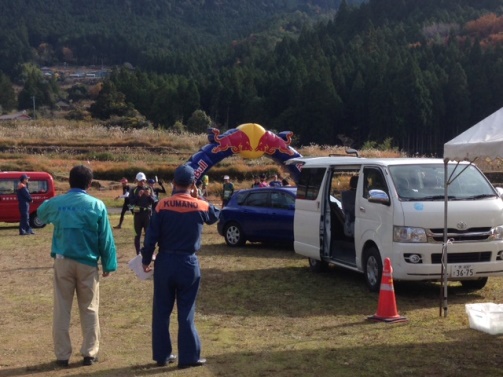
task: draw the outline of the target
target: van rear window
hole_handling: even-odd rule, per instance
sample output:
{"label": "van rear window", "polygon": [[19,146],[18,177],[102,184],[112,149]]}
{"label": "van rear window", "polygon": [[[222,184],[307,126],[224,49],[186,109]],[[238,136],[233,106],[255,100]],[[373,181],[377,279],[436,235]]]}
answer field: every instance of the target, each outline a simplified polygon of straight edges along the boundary
{"label": "van rear window", "polygon": [[326,168],[306,168],[304,167],[301,172],[297,186],[297,192],[296,199],[315,200],[318,196],[320,189],[326,170]]}
{"label": "van rear window", "polygon": [[[0,195],[12,195],[16,194],[16,191],[20,180],[14,179],[4,179],[0,181]],[[48,192],[48,180],[30,180],[28,184],[28,189],[31,194],[40,194]]]}

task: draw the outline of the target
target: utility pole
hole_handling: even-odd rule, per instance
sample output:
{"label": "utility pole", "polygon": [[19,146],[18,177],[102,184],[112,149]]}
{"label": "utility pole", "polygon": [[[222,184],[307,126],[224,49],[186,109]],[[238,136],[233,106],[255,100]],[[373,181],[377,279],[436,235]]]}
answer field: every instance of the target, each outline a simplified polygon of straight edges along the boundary
{"label": "utility pole", "polygon": [[36,119],[35,106],[35,96],[32,96],[33,108],[33,119]]}

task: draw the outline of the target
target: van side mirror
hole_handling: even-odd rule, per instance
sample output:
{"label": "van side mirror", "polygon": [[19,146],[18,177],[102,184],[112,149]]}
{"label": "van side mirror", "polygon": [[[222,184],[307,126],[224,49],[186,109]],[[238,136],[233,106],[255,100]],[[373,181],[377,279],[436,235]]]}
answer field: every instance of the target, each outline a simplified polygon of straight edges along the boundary
{"label": "van side mirror", "polygon": [[372,203],[376,203],[390,206],[390,200],[388,194],[382,190],[376,189],[371,189],[373,190],[369,190],[369,192],[368,201]]}
{"label": "van side mirror", "polygon": [[497,192],[499,197],[502,198],[503,198],[503,188],[501,187],[497,187],[495,188]]}

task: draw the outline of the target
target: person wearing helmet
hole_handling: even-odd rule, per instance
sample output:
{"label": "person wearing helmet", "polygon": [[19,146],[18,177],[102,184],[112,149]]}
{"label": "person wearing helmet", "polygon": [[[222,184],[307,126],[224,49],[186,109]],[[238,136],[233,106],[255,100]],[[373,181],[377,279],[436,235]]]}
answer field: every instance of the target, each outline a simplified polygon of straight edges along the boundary
{"label": "person wearing helmet", "polygon": [[222,207],[225,207],[229,201],[234,192],[234,187],[233,183],[230,182],[230,178],[227,174],[224,177],[223,189],[222,194]]}
{"label": "person wearing helmet", "polygon": [[137,256],[140,252],[140,239],[143,231],[145,233],[150,221],[153,205],[156,203],[154,191],[148,186],[146,177],[143,172],[139,172],[136,176],[136,187],[131,190],[129,194],[129,201],[132,208],[134,219],[134,230],[135,232],[134,243]]}
{"label": "person wearing helmet", "polygon": [[124,219],[125,213],[128,211],[130,202],[129,201],[129,197],[130,187],[128,183],[128,181],[124,176],[120,181],[122,185],[122,195],[115,197],[115,201],[123,197],[124,201],[120,216],[120,220],[118,225],[113,228],[117,229],[120,229]]}
{"label": "person wearing helmet", "polygon": [[[159,200],[159,194],[162,193],[166,194],[166,190],[163,185],[163,181],[161,180],[157,180],[157,176],[156,175],[156,179],[148,179],[147,182],[150,187],[154,193],[154,195],[156,199],[156,204]],[[158,183],[160,187],[155,187],[155,183]]]}

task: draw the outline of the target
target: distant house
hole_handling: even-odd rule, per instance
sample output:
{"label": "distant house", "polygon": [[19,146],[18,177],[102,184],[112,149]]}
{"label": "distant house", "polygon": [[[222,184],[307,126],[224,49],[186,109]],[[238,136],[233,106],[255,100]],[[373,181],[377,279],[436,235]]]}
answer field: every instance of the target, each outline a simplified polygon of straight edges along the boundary
{"label": "distant house", "polygon": [[59,100],[55,105],[58,109],[63,110],[69,110],[71,106],[70,105],[70,104],[62,100]]}
{"label": "distant house", "polygon": [[22,111],[16,113],[1,115],[0,117],[0,121],[9,121],[18,120],[22,121],[29,120],[33,119],[25,112],[27,111]]}

